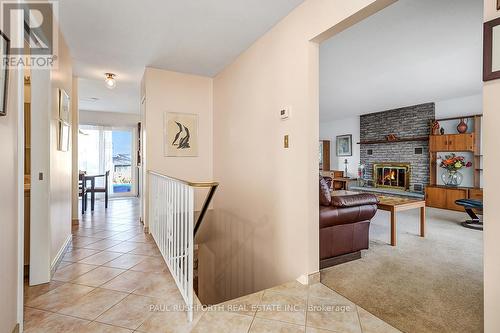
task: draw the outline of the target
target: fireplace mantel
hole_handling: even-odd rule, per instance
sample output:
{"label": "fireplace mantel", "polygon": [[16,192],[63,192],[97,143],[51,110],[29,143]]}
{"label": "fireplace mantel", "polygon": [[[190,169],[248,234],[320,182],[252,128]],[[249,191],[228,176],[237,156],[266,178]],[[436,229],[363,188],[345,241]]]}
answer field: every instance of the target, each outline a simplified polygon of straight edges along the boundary
{"label": "fireplace mantel", "polygon": [[363,141],[356,143],[358,144],[372,144],[391,143],[408,142],[425,141],[429,141],[429,137],[427,135],[426,137],[422,137],[404,138],[399,138],[395,140],[390,141],[386,139],[385,140],[381,140]]}

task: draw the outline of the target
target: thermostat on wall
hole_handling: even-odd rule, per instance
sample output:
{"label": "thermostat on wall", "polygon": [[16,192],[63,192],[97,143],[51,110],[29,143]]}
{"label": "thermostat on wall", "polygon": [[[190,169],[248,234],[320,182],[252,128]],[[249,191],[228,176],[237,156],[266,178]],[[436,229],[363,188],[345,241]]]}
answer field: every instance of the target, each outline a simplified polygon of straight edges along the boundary
{"label": "thermostat on wall", "polygon": [[290,116],[290,108],[288,107],[284,108],[283,107],[280,111],[280,118],[283,120],[285,120],[289,118]]}

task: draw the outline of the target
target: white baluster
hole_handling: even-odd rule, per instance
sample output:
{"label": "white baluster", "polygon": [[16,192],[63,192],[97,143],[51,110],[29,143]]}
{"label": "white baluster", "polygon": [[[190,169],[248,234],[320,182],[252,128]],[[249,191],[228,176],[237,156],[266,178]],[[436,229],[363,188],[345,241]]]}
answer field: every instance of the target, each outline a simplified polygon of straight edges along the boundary
{"label": "white baluster", "polygon": [[168,177],[150,173],[149,176],[150,189],[149,198],[149,222],[150,232],[158,247],[173,277],[188,308],[188,319],[191,321],[193,317],[193,276],[194,242],[193,236],[194,228],[194,188],[184,183]]}

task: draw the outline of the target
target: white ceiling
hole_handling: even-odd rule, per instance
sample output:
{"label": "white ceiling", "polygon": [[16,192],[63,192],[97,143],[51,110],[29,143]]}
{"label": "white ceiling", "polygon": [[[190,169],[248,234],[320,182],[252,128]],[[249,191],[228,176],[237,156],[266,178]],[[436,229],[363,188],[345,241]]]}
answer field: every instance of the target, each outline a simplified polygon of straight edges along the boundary
{"label": "white ceiling", "polygon": [[119,82],[115,89],[111,90],[105,87],[104,83],[104,79],[98,80],[94,80],[79,78],[79,109],[81,110],[113,112],[132,113],[139,113],[140,97],[140,88],[138,83],[130,82]]}
{"label": "white ceiling", "polygon": [[[81,109],[109,111],[121,110],[128,112],[138,112],[139,100],[139,83],[146,66],[208,76],[213,76],[233,61],[236,57],[304,0],[150,0],[60,0],[60,21],[62,30],[75,62],[74,74],[84,79],[80,83]],[[117,74],[117,88],[112,94],[103,86],[104,72],[112,72]],[[85,99],[99,96],[103,98],[91,105],[86,104]],[[133,99],[133,105],[128,105]]]}
{"label": "white ceiling", "polygon": [[399,0],[398,2],[323,43],[320,47],[320,119],[324,121],[337,119],[427,102],[438,101],[464,96],[480,94],[482,89],[482,48],[483,0]]}

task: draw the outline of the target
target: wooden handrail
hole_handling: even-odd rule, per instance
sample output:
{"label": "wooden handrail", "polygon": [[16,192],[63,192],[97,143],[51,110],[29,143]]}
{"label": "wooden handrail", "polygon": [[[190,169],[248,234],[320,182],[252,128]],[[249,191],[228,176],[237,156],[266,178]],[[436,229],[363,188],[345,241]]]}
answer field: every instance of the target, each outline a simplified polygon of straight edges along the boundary
{"label": "wooden handrail", "polygon": [[148,173],[164,178],[166,178],[174,180],[189,186],[199,188],[209,188],[214,186],[218,186],[220,184],[217,182],[192,182],[181,179],[175,177],[164,175],[154,171],[149,170]]}
{"label": "wooden handrail", "polygon": [[205,216],[211,201],[219,185],[219,182],[192,182],[173,177],[165,175],[149,170],[148,173],[162,178],[174,180],[188,186],[195,188],[210,188],[210,189],[206,197],[199,215],[194,225],[194,236],[196,236],[197,231],[198,231]]}

